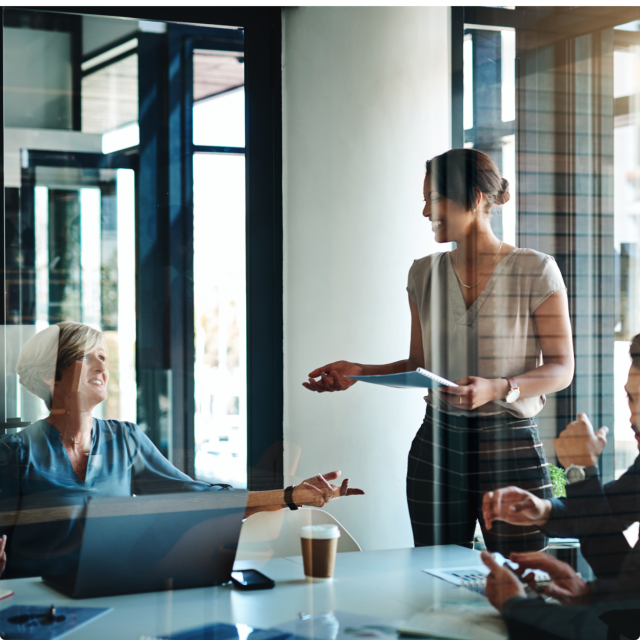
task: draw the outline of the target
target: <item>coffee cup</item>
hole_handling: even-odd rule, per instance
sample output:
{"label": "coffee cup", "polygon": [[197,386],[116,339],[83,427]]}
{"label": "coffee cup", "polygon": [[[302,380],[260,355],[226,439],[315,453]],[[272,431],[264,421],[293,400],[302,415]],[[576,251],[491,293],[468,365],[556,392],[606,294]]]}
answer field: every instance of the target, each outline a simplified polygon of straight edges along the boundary
{"label": "coffee cup", "polygon": [[303,526],[300,533],[305,577],[308,582],[324,582],[333,580],[336,555],[340,531],[338,526],[333,524]]}

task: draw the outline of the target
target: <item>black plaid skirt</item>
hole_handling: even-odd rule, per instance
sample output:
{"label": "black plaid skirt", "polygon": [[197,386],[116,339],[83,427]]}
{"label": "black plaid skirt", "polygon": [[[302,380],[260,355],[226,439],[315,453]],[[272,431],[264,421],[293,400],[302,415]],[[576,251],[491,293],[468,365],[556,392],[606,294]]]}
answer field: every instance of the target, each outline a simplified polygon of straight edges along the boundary
{"label": "black plaid skirt", "polygon": [[428,404],[425,419],[412,444],[408,459],[407,498],[415,545],[457,544],[472,547],[476,521],[480,522],[487,550],[499,551],[506,556],[513,551],[540,551],[546,548],[548,539],[537,527],[521,527],[495,521],[490,532],[486,530],[481,512],[482,498],[485,492],[505,486],[515,485],[542,498],[552,498],[552,488],[548,464],[533,419],[516,419],[510,414],[471,418],[450,415],[433,409]]}

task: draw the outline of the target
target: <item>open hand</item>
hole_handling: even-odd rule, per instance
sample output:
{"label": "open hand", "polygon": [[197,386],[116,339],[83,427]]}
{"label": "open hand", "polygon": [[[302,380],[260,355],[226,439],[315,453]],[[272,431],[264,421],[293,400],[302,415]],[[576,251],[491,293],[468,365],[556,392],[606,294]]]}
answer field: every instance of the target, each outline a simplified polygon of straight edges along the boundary
{"label": "open hand", "polygon": [[608,427],[603,426],[595,433],[588,417],[585,413],[579,413],[576,421],[568,424],[566,428],[553,442],[560,463],[566,468],[572,464],[586,467],[595,466],[599,457],[607,442]]}
{"label": "open hand", "polygon": [[[565,605],[584,603],[590,593],[590,586],[567,564],[546,553],[536,552],[528,553],[512,553],[510,559],[519,565],[518,572],[520,574],[529,569],[538,569],[547,573],[553,582],[545,588],[544,593],[556,599]],[[531,586],[535,587],[535,579],[533,573],[529,573],[525,578]]]}
{"label": "open hand", "polygon": [[458,387],[443,386],[438,388],[437,391],[443,399],[453,406],[465,410],[472,410],[482,406],[489,402],[501,399],[506,395],[506,391],[502,393],[508,383],[503,379],[489,379],[472,376],[467,376],[455,381]]}
{"label": "open hand", "polygon": [[487,530],[491,529],[494,520],[499,520],[514,525],[528,526],[533,525],[541,526],[548,520],[551,510],[551,504],[549,500],[539,498],[525,490],[512,486],[485,493],[483,498],[482,509],[483,517]]}
{"label": "open hand", "polygon": [[292,495],[293,502],[299,506],[310,506],[323,507],[332,499],[344,496],[360,495],[364,495],[365,491],[355,488],[349,488],[349,478],[345,479],[340,486],[331,483],[330,480],[336,480],[341,476],[341,471],[337,470],[310,478],[294,488]]}
{"label": "open hand", "polygon": [[485,591],[487,597],[492,605],[500,612],[504,604],[508,600],[516,596],[527,597],[524,586],[518,577],[509,569],[498,564],[491,554],[485,551],[481,552],[481,558],[483,562],[492,572],[487,576]]}
{"label": "open hand", "polygon": [[[309,381],[302,383],[305,388],[319,393],[346,390],[358,381],[344,377],[350,375],[362,375],[363,369],[357,364],[346,361],[338,361],[320,367],[309,373]],[[319,381],[314,379],[319,377]]]}

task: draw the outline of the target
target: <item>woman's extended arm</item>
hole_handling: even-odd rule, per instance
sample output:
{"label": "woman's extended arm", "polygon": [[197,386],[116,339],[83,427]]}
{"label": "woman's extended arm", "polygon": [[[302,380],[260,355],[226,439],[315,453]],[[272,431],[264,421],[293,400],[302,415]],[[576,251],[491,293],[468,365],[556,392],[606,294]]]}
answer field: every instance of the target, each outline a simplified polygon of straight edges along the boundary
{"label": "woman's extended arm", "polygon": [[[349,488],[349,479],[345,479],[340,486],[330,483],[329,480],[336,480],[341,475],[341,471],[333,471],[310,478],[295,486],[291,498],[296,506],[308,506],[323,507],[332,499],[343,496],[364,495],[364,490]],[[245,513],[245,517],[260,511],[277,510],[288,506],[284,500],[284,490],[274,490],[270,491],[249,492]]]}
{"label": "woman's extended arm", "polygon": [[[565,290],[559,290],[547,298],[534,312],[535,321],[543,358],[543,365],[513,378],[520,389],[520,398],[534,397],[564,389],[572,382],[574,371],[574,359],[571,326],[569,316],[567,295]],[[505,399],[510,386],[504,378],[490,379],[475,377],[466,377],[456,382],[461,386],[454,388],[442,388],[438,390],[449,403],[467,410],[474,409],[492,401]]]}
{"label": "woman's extended arm", "polygon": [[[417,307],[409,297],[411,315],[411,328],[410,351],[408,358],[391,363],[379,365],[367,365],[344,361],[337,361],[316,369],[309,374],[309,381],[301,383],[308,389],[320,393],[345,390],[357,382],[345,377],[349,375],[381,375],[413,371],[424,366],[424,359],[421,327]],[[319,381],[314,379],[319,377]]]}

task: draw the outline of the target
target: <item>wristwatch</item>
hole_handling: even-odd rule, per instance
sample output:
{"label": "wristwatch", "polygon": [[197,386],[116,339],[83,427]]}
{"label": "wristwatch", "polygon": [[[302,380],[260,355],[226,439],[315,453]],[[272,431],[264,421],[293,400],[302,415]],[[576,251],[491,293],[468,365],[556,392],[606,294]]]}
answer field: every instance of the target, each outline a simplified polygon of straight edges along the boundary
{"label": "wristwatch", "polygon": [[513,378],[509,377],[504,377],[508,382],[510,387],[509,391],[504,399],[504,402],[509,404],[515,402],[519,398],[520,394],[520,390],[516,382]]}
{"label": "wristwatch", "polygon": [[574,484],[583,481],[587,478],[593,477],[598,475],[598,470],[597,466],[591,466],[587,467],[572,464],[565,469],[565,476],[567,484]]}
{"label": "wristwatch", "polygon": [[284,499],[285,503],[289,508],[291,510],[296,510],[299,508],[293,501],[292,495],[295,485],[291,485],[284,490]]}

